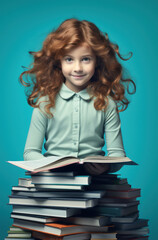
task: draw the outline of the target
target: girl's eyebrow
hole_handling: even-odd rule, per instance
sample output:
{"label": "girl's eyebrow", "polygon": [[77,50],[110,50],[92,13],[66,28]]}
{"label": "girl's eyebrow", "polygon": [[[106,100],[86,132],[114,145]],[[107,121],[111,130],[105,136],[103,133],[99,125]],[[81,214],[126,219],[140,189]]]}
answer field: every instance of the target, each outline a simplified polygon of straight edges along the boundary
{"label": "girl's eyebrow", "polygon": [[[86,57],[84,56],[88,57],[92,57],[92,55],[88,54],[84,54],[86,55],[82,55],[81,57]],[[66,55],[64,56],[66,57],[73,57],[73,56],[68,54]]]}

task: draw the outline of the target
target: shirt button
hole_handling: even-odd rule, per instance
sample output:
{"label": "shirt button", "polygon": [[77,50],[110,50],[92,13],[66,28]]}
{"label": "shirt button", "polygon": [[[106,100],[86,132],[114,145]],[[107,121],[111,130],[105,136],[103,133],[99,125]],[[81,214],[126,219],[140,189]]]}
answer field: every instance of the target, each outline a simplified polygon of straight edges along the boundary
{"label": "shirt button", "polygon": [[74,145],[76,145],[76,142],[74,142]]}
{"label": "shirt button", "polygon": [[78,128],[78,125],[75,125],[75,128]]}
{"label": "shirt button", "polygon": [[75,111],[78,112],[78,109],[76,107]]}
{"label": "shirt button", "polygon": [[79,98],[79,95],[76,94],[76,97]]}

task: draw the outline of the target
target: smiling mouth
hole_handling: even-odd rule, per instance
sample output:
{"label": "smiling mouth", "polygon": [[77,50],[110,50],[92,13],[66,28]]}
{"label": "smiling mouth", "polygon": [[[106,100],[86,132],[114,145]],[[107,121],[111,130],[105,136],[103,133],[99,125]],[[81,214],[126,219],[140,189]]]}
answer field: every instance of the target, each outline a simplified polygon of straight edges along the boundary
{"label": "smiling mouth", "polygon": [[71,76],[80,78],[78,77],[84,77],[86,75],[71,75]]}

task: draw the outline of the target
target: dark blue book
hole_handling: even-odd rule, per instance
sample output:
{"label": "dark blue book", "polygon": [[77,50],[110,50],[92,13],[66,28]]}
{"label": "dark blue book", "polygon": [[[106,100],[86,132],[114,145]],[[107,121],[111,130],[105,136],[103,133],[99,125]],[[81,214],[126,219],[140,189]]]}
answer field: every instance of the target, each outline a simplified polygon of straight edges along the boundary
{"label": "dark blue book", "polygon": [[147,227],[148,225],[148,220],[146,219],[137,219],[137,220],[131,223],[115,223],[115,224],[116,229],[126,230],[133,229],[139,229],[137,228]]}
{"label": "dark blue book", "polygon": [[138,204],[134,205],[136,206],[126,207],[111,207],[101,206],[97,206],[93,208],[93,212],[96,214],[107,216],[126,216],[130,214],[134,213],[138,211]]}

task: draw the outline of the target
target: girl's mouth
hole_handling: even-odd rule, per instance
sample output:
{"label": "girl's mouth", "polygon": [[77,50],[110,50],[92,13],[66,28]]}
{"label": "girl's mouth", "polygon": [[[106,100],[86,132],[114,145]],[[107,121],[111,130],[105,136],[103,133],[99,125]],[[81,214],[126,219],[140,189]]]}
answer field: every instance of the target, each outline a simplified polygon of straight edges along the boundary
{"label": "girl's mouth", "polygon": [[85,76],[86,75],[71,75],[72,77],[77,78],[81,78]]}

